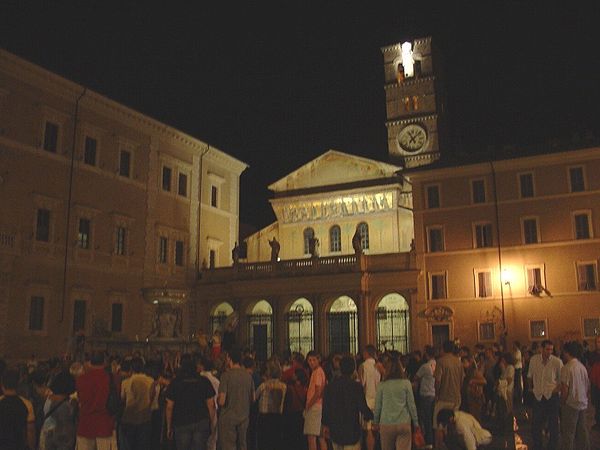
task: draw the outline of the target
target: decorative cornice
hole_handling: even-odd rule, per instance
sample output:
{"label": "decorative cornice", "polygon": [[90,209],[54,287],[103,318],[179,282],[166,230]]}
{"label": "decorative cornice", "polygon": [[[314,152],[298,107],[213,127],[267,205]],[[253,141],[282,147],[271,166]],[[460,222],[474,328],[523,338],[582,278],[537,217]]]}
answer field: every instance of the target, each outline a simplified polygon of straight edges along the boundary
{"label": "decorative cornice", "polygon": [[397,125],[413,123],[416,123],[420,121],[429,120],[436,120],[438,116],[436,113],[432,115],[420,116],[416,116],[404,119],[388,121],[386,123],[386,127]]}
{"label": "decorative cornice", "polygon": [[426,81],[435,81],[435,75],[430,75],[422,77],[405,79],[401,84],[396,81],[392,82],[384,85],[384,89],[386,90],[394,88],[398,88],[406,86],[410,86],[422,83]]}

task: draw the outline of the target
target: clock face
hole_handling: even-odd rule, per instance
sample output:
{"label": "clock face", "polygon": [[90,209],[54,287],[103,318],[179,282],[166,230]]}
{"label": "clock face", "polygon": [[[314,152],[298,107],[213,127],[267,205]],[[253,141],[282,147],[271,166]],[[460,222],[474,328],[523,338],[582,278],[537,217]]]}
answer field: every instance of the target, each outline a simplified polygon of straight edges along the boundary
{"label": "clock face", "polygon": [[398,135],[398,142],[401,149],[407,152],[413,153],[417,152],[423,148],[427,140],[427,135],[426,131],[422,126],[414,124],[409,124],[400,131]]}

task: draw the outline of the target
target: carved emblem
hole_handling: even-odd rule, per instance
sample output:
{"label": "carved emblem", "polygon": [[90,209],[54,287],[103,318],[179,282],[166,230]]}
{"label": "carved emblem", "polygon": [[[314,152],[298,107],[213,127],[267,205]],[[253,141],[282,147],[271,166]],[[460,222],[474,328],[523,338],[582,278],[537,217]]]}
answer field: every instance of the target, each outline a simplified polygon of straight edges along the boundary
{"label": "carved emblem", "polygon": [[427,308],[422,312],[422,316],[431,321],[446,321],[452,318],[454,313],[452,309],[446,306],[439,305],[437,306],[431,306]]}

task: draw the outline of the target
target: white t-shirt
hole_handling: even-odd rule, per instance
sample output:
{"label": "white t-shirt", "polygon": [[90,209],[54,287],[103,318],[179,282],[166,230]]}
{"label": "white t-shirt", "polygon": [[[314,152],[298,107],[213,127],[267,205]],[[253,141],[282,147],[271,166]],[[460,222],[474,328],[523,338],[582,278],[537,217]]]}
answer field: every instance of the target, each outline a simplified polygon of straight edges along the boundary
{"label": "white t-shirt", "polygon": [[573,358],[562,368],[561,373],[560,381],[569,388],[566,400],[567,405],[577,410],[587,410],[588,402],[589,380],[586,368],[577,359]]}
{"label": "white t-shirt", "polygon": [[435,396],[435,380],[434,375],[436,362],[434,358],[421,365],[417,372],[415,376],[420,381],[419,390],[419,394],[424,397],[431,397]]}
{"label": "white t-shirt", "polygon": [[375,402],[377,386],[381,380],[381,374],[377,369],[375,360],[372,358],[367,358],[361,365],[361,369],[359,372],[361,376],[361,380],[364,390],[367,404],[372,411],[375,407]]}

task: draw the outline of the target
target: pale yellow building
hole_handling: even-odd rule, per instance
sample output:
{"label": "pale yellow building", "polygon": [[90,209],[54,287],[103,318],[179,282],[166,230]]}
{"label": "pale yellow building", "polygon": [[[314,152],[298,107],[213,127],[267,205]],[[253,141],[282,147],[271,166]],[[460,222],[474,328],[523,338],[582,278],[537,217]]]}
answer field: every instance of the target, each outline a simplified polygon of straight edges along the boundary
{"label": "pale yellow building", "polygon": [[239,211],[239,177],[247,165],[210,145],[0,49],[0,203],[3,213],[0,217],[0,354],[14,359],[34,353],[43,358],[73,349],[75,332],[82,331],[89,340],[116,342],[160,341],[166,339],[186,341],[195,326],[188,313],[190,293],[201,267],[231,265],[231,251],[238,235]]}

